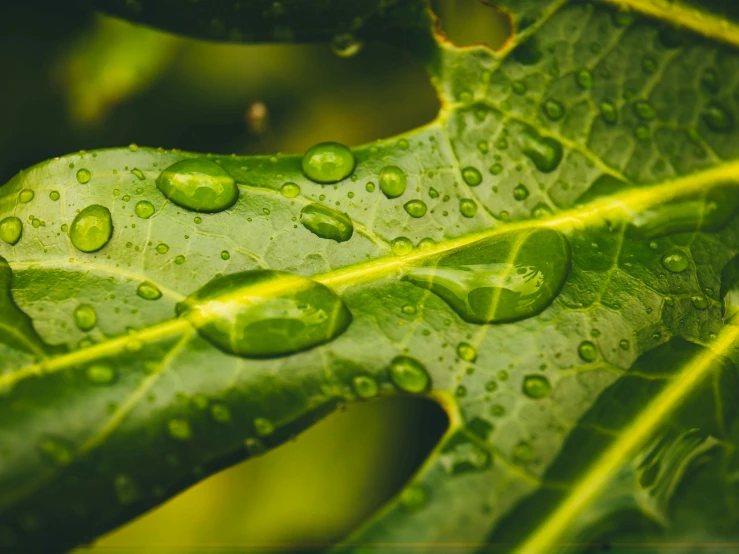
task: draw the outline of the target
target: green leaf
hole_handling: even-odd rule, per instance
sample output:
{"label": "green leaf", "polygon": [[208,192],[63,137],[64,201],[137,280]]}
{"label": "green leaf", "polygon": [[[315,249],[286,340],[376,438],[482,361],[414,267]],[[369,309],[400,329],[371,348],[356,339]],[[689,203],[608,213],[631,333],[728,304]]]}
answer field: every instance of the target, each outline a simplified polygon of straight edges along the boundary
{"label": "green leaf", "polygon": [[[0,341],[1,422],[0,536],[5,543],[58,551],[91,540],[226,465],[276,446],[343,403],[396,394],[427,395],[449,412],[449,431],[409,485],[338,550],[353,551],[363,545],[456,544],[471,552],[487,541],[516,552],[546,552],[572,542],[731,541],[737,528],[737,327],[722,321],[735,313],[735,256],[739,253],[737,87],[739,34],[729,2],[690,20],[684,3],[663,9],[646,2],[579,3],[560,0],[521,0],[508,6],[516,31],[499,52],[479,47],[458,48],[435,35],[423,1],[387,5],[364,19],[376,35],[412,51],[428,68],[444,104],[438,119],[419,130],[351,150],[326,144],[302,156],[237,157],[137,148],[83,152],[35,165],[0,188],[0,216],[23,221],[21,240],[1,245],[0,253],[12,271],[11,297],[0,303],[0,321],[19,335]],[[196,3],[180,11],[163,1],[143,4],[133,18],[180,32],[204,35],[202,9],[263,41],[261,2],[243,8],[250,17],[221,14],[227,3]],[[315,27],[308,11],[324,16],[328,3],[285,2],[284,11],[300,40],[326,40],[373,3],[348,3]],[[124,14],[122,1],[107,7]]]}

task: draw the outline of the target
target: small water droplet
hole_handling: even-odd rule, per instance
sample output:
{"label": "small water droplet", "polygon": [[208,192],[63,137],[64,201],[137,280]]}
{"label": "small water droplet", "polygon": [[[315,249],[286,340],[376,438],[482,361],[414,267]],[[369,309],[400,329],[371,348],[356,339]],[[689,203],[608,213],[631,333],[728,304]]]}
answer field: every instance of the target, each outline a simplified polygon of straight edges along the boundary
{"label": "small water droplet", "polygon": [[581,69],[576,75],[576,81],[579,86],[584,89],[588,89],[592,88],[593,84],[593,79],[592,72],[587,69]]}
{"label": "small water droplet", "polygon": [[302,169],[305,175],[314,182],[323,183],[336,183],[346,178],[355,170],[355,158],[350,149],[343,145],[335,142],[324,142],[315,145],[306,151],[302,159]]}
{"label": "small water droplet", "polygon": [[273,423],[267,419],[262,417],[254,419],[254,424],[255,430],[261,437],[267,436],[273,433],[275,429]]}
{"label": "small water droplet", "polygon": [[269,270],[253,270],[215,278],[177,307],[178,314],[188,319],[197,329],[202,336],[225,352],[249,358],[267,358],[283,356],[314,347],[334,339],[346,330],[351,320],[351,315],[338,296],[325,286],[300,276]]}
{"label": "small water droplet", "polygon": [[549,99],[544,102],[542,109],[549,119],[553,121],[557,121],[561,119],[564,115],[564,109],[562,104],[552,99]]}
{"label": "small water droplet", "polygon": [[33,190],[27,189],[23,189],[19,194],[19,202],[22,203],[29,203],[34,198],[35,194]]}
{"label": "small water droplet", "polygon": [[395,198],[401,196],[405,191],[407,187],[407,177],[405,173],[400,167],[390,165],[392,166],[386,166],[381,169],[378,179],[380,188],[387,198]]}
{"label": "small water droplet", "polygon": [[404,509],[411,512],[415,512],[420,510],[425,506],[428,501],[428,495],[422,487],[418,485],[409,485],[404,489],[400,495],[400,502]]}
{"label": "small water droplet", "polygon": [[464,198],[460,200],[460,212],[463,216],[468,218],[472,218],[476,215],[478,210],[478,206],[476,202],[471,199]]}
{"label": "small water droplet", "polygon": [[512,455],[514,462],[520,465],[524,465],[530,463],[533,459],[534,455],[534,451],[533,446],[529,443],[525,441],[520,441],[513,447]]}
{"label": "small water droplet", "polygon": [[60,193],[59,192],[54,190],[49,193],[49,198],[53,201],[58,201],[60,197]]}
{"label": "small water droplet", "polygon": [[720,88],[718,75],[716,71],[712,69],[706,69],[703,73],[701,77],[701,84],[704,89],[708,92],[712,94],[717,94]]}
{"label": "small water droplet", "polygon": [[223,250],[220,255],[221,259],[225,261],[230,260],[231,256],[228,250]]}
{"label": "small water droplet", "polygon": [[22,235],[23,225],[20,219],[14,216],[9,216],[0,221],[0,237],[3,241],[12,246],[18,243]]}
{"label": "small water droplet", "polygon": [[69,233],[70,239],[73,245],[79,250],[86,253],[90,253],[95,252],[103,248],[109,241],[112,235],[113,229],[112,218],[110,212],[106,207],[98,205],[92,205],[83,209],[74,219],[71,225]]}
{"label": "small water droplet", "polygon": [[649,102],[645,101],[639,101],[634,104],[634,110],[638,117],[644,121],[648,121],[653,120],[656,116],[656,112],[653,106]]}
{"label": "small water droplet", "polygon": [[537,169],[542,172],[547,173],[554,171],[559,165],[562,159],[563,151],[561,143],[550,137],[543,137],[537,133],[534,129],[528,129],[520,134],[519,141],[522,151],[534,164]]}
{"label": "small water droplet", "polygon": [[694,307],[699,310],[703,310],[707,309],[709,305],[709,301],[705,296],[701,295],[691,295],[691,302]]}
{"label": "small water droplet", "polygon": [[150,218],[154,214],[155,210],[154,205],[150,202],[145,200],[141,200],[135,205],[134,212],[139,218],[146,219]]}
{"label": "small water droplet", "polygon": [[239,189],[234,180],[227,171],[213,161],[203,158],[194,158],[177,162],[166,169],[158,176],[156,183],[157,187],[164,196],[180,207],[199,212],[213,213],[222,211],[234,205],[239,197]]}
{"label": "small water droplet", "polygon": [[431,249],[435,247],[436,243],[433,239],[429,237],[424,237],[426,238],[421,239],[418,244],[418,249],[422,251],[426,251]]}
{"label": "small water droplet", "polygon": [[472,187],[475,187],[481,184],[482,180],[482,176],[481,172],[477,169],[473,167],[465,167],[462,171],[462,177],[466,184]]}
{"label": "small water droplet", "polygon": [[81,184],[85,184],[88,183],[91,179],[91,172],[88,170],[84,168],[81,169],[76,172],[76,177],[77,181]]}
{"label": "small water droplet", "polygon": [[426,391],[430,384],[430,378],[424,366],[414,358],[407,356],[398,356],[391,361],[389,372],[391,381],[401,390],[409,393],[418,394]]}
{"label": "small water droplet", "polygon": [[332,209],[320,204],[315,203],[304,207],[301,211],[300,217],[300,221],[305,228],[320,238],[333,240],[340,243],[347,241],[352,237],[354,228],[351,220],[348,215]]}
{"label": "small water droplet", "polygon": [[287,198],[294,198],[298,196],[301,191],[300,187],[296,184],[291,182],[289,182],[282,185],[280,191],[283,196]]}
{"label": "small water droplet", "polygon": [[407,304],[402,307],[402,312],[407,315],[414,315],[418,312],[417,311],[416,307],[411,304]]}
{"label": "small water droplet", "polygon": [[427,211],[427,207],[425,203],[421,200],[411,200],[404,205],[405,211],[411,216],[415,218],[419,218],[425,215]]}
{"label": "small water droplet", "polygon": [[75,309],[73,315],[76,326],[82,331],[86,332],[89,331],[95,327],[97,323],[97,316],[93,307],[87,304],[80,304]]}
{"label": "small water droplet", "polygon": [[158,287],[153,283],[149,281],[144,281],[137,286],[136,294],[141,298],[147,300],[156,300],[162,297],[162,293]]}
{"label": "small water droplet", "polygon": [[529,191],[527,187],[523,184],[519,184],[514,188],[513,193],[515,199],[519,201],[525,200],[529,195]]}
{"label": "small water droplet", "polygon": [[526,375],[524,379],[522,388],[525,395],[534,399],[540,399],[548,396],[551,390],[551,385],[548,379],[541,375]]}
{"label": "small water droplet", "polygon": [[391,242],[391,249],[393,253],[397,256],[404,256],[408,254],[412,251],[413,247],[412,243],[409,238],[403,237],[398,237]]}
{"label": "small water droplet", "polygon": [[578,347],[578,353],[581,358],[582,359],[587,362],[592,362],[596,360],[598,355],[597,349],[594,343],[590,341],[582,341]]}
{"label": "small water droplet", "polygon": [[168,421],[167,428],[170,436],[176,440],[185,441],[189,440],[192,436],[192,432],[190,424],[186,419],[178,418],[174,418]]}
{"label": "small water droplet", "polygon": [[352,381],[353,388],[358,397],[365,399],[369,399],[374,397],[378,394],[379,388],[377,382],[372,378],[368,376],[356,376]]}
{"label": "small water droplet", "polygon": [[169,247],[167,244],[161,243],[157,245],[156,250],[159,254],[165,254],[169,251]]}
{"label": "small water droplet", "polygon": [[477,439],[474,439],[464,431],[457,431],[445,442],[441,449],[439,457],[439,462],[449,474],[458,475],[475,471],[480,471],[488,467],[491,462],[491,455],[479,445]]}
{"label": "small water droplet", "polygon": [[663,255],[661,262],[664,268],[673,273],[678,273],[687,269],[689,262],[688,258],[682,250],[671,250]]}
{"label": "small water droplet", "polygon": [[622,339],[619,343],[620,348],[623,350],[628,350],[630,347],[630,343],[628,340],[624,339]]}
{"label": "small water droplet", "polygon": [[229,423],[231,420],[231,414],[229,408],[225,404],[216,403],[211,406],[210,413],[211,417],[215,422],[220,423]]}
{"label": "small water droplet", "polygon": [[457,347],[457,353],[459,357],[463,360],[468,362],[472,362],[476,361],[477,357],[477,352],[475,348],[470,344],[465,342],[461,342]]}
{"label": "small water droplet", "polygon": [[86,378],[92,383],[98,385],[106,385],[111,383],[115,380],[116,376],[115,370],[107,365],[97,364],[93,364],[86,369]]}

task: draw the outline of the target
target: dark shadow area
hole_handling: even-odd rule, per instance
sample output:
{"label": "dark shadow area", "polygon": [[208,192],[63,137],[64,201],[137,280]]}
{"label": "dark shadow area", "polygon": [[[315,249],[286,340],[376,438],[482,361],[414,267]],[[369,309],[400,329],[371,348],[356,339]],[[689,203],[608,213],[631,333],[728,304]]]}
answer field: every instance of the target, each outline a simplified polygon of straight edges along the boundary
{"label": "dark shadow area", "polygon": [[440,29],[449,41],[458,46],[466,46],[484,44],[493,49],[499,49],[511,34],[510,20],[506,15],[481,0],[431,0],[431,7],[440,20]]}

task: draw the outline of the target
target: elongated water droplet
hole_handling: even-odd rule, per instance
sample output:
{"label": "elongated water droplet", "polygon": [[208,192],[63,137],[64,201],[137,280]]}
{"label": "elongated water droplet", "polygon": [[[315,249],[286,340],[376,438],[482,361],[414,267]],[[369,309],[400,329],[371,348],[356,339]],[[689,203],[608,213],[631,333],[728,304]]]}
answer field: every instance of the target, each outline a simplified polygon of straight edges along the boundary
{"label": "elongated water droplet", "polygon": [[23,189],[19,194],[19,202],[22,203],[29,203],[34,198],[35,194],[33,190],[27,189]]}
{"label": "elongated water droplet", "polygon": [[401,390],[410,393],[416,394],[424,392],[428,389],[431,380],[424,366],[414,358],[407,356],[398,356],[391,361],[389,372],[391,381]]}
{"label": "elongated water droplet", "polygon": [[0,238],[8,244],[13,245],[18,243],[22,235],[23,226],[21,220],[14,216],[9,216],[0,221]]}
{"label": "elongated water droplet", "polygon": [[525,395],[531,398],[538,399],[546,397],[551,392],[551,385],[548,379],[541,375],[526,375],[524,379],[522,388]]}
{"label": "elongated water droplet", "polygon": [[400,168],[396,166],[386,166],[381,169],[378,179],[380,188],[387,198],[395,198],[401,196],[405,191],[407,187],[407,177],[404,171]]}
{"label": "elongated water droplet", "polygon": [[86,332],[89,331],[95,327],[97,323],[97,316],[93,307],[87,304],[80,304],[75,309],[73,315],[76,326],[81,330]]}
{"label": "elongated water droplet", "polygon": [[374,397],[378,394],[379,388],[377,382],[372,378],[368,376],[357,376],[352,381],[353,388],[358,397],[365,399],[369,399]]}
{"label": "elongated water droplet", "polygon": [[304,227],[320,238],[333,240],[337,242],[343,242],[347,241],[352,237],[354,228],[351,220],[348,215],[332,209],[320,204],[315,203],[304,207],[301,211],[300,220]]}
{"label": "elongated water droplet", "polygon": [[195,158],[177,162],[166,169],[160,174],[156,181],[157,187],[167,198],[177,205],[193,211],[211,213],[220,212],[234,205],[239,197],[239,190],[232,176],[219,165],[214,162],[204,158]]}
{"label": "elongated water droplet", "polygon": [[202,336],[225,352],[249,358],[267,358],[289,355],[333,340],[347,328],[351,320],[351,314],[337,295],[325,286],[303,277],[270,270],[255,270],[215,278],[178,306],[178,313],[192,322]]}
{"label": "elongated water droplet", "polygon": [[112,218],[110,212],[106,207],[98,205],[92,205],[83,209],[74,219],[70,227],[69,234],[72,244],[79,250],[86,253],[91,253],[99,250],[105,246],[109,241],[112,235],[113,229]]}
{"label": "elongated water droplet", "polygon": [[523,152],[534,164],[539,171],[546,173],[554,171],[559,165],[562,159],[563,151],[561,143],[550,137],[543,137],[537,133],[534,129],[527,129],[520,134],[519,139],[519,143]]}
{"label": "elongated water droplet", "polygon": [[405,211],[411,216],[415,218],[419,218],[425,215],[427,211],[427,207],[425,203],[421,200],[411,200],[404,205]]}
{"label": "elongated water droplet", "polygon": [[85,184],[88,183],[91,179],[91,172],[88,170],[84,168],[81,169],[76,172],[76,177],[77,181],[81,184]]}
{"label": "elongated water droplet", "polygon": [[476,323],[513,321],[533,316],[545,309],[557,295],[569,271],[571,254],[569,244],[563,235],[548,229],[535,229],[508,233],[473,243],[452,253],[440,256],[436,262],[407,268],[403,278],[416,285],[430,290],[445,301],[466,321]]}
{"label": "elongated water droplet", "polygon": [[154,213],[155,209],[152,203],[145,200],[137,202],[134,209],[136,215],[143,219],[147,219],[151,217]]}
{"label": "elongated water droplet", "polygon": [[144,281],[137,286],[136,294],[143,299],[148,300],[156,300],[162,297],[162,293],[158,287],[153,283],[148,281]]}
{"label": "elongated water droplet", "polygon": [[350,149],[343,145],[335,142],[324,142],[314,146],[305,152],[302,161],[302,169],[305,175],[314,182],[323,183],[334,183],[345,179],[355,170],[355,158]]}
{"label": "elongated water droplet", "polygon": [[477,169],[473,167],[465,167],[462,171],[462,175],[463,179],[468,186],[475,187],[481,184],[482,180],[482,176],[481,172]]}

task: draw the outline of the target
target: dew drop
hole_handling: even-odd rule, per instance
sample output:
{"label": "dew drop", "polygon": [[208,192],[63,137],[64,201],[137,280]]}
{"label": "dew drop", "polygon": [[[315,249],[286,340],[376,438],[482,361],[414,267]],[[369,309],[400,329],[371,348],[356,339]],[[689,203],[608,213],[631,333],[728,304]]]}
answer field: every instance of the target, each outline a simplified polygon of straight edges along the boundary
{"label": "dew drop", "polygon": [[302,169],[305,175],[314,182],[323,183],[335,183],[348,177],[354,170],[356,161],[350,149],[343,145],[335,142],[324,142],[315,145],[306,151],[302,159]]}
{"label": "dew drop", "polygon": [[73,315],[76,326],[82,331],[86,332],[91,330],[97,325],[97,316],[93,307],[87,304],[80,304],[74,309]]}
{"label": "dew drop", "polygon": [[524,377],[522,389],[525,395],[534,399],[540,399],[545,397],[551,392],[551,385],[548,379],[541,375],[528,375]]}
{"label": "dew drop", "polygon": [[482,176],[481,172],[477,169],[473,167],[465,167],[462,171],[462,175],[463,179],[468,186],[475,187],[481,184],[482,180]]}
{"label": "dew drop", "polygon": [[150,300],[150,301],[159,299],[162,295],[162,293],[158,287],[153,283],[149,281],[142,281],[137,288],[136,293],[139,297],[145,300]]}
{"label": "dew drop", "polygon": [[594,343],[590,341],[582,341],[578,347],[578,353],[582,360],[589,362],[594,362],[597,358],[598,352],[596,347]]}
{"label": "dew drop", "polygon": [[520,145],[523,152],[534,164],[539,171],[546,173],[554,171],[559,165],[562,159],[563,151],[561,143],[550,137],[542,137],[534,129],[529,129],[521,133],[519,140]]}
{"label": "dew drop", "polygon": [[289,182],[282,185],[280,191],[283,196],[287,198],[293,198],[297,197],[300,193],[301,189],[296,183]]}
{"label": "dew drop", "polygon": [[663,255],[661,262],[664,268],[673,273],[678,273],[687,269],[689,262],[688,258],[682,250],[671,250]]}
{"label": "dew drop", "polygon": [[102,249],[109,241],[112,235],[113,229],[112,218],[110,212],[106,207],[98,205],[92,205],[83,209],[74,219],[70,227],[69,235],[72,243],[78,250],[87,253],[91,253]]}
{"label": "dew drop", "polygon": [[460,200],[460,212],[464,217],[468,218],[472,218],[476,215],[478,210],[478,206],[475,201],[471,199],[464,198]]}
{"label": "dew drop", "polygon": [[413,247],[412,243],[409,238],[403,237],[398,237],[392,240],[391,245],[391,249],[393,253],[397,256],[404,256],[408,254],[412,251]]}
{"label": "dew drop", "polygon": [[430,384],[430,378],[424,366],[414,358],[407,356],[398,356],[391,361],[389,372],[391,381],[401,390],[410,393],[416,394],[421,393],[427,390]]}
{"label": "dew drop", "polygon": [[162,193],[167,198],[177,205],[192,211],[211,213],[220,212],[234,205],[239,197],[239,189],[234,180],[226,170],[214,162],[204,158],[196,158],[179,161],[170,166],[159,175],[156,182],[157,187]]}
{"label": "dew drop", "polygon": [[427,207],[425,203],[421,200],[411,200],[404,205],[405,211],[412,217],[416,218],[420,218],[424,216],[427,211]]}
{"label": "dew drop", "polygon": [[305,228],[320,238],[333,240],[340,243],[347,241],[352,237],[354,228],[351,220],[348,215],[332,209],[320,204],[315,203],[304,207],[301,211],[300,217],[300,221]]}
{"label": "dew drop", "polygon": [[85,184],[88,183],[91,179],[91,172],[88,170],[84,168],[81,169],[76,172],[76,177],[77,181],[81,184]]}
{"label": "dew drop", "polygon": [[418,244],[418,249],[422,251],[426,251],[432,249],[436,246],[436,242],[431,238],[430,237],[426,237],[422,239],[421,239]]}
{"label": "dew drop", "polygon": [[378,394],[379,388],[377,382],[372,378],[368,376],[356,376],[352,381],[353,388],[358,397],[365,399],[369,399],[374,397]]}
{"label": "dew drop", "polygon": [[135,205],[134,212],[139,218],[146,219],[150,218],[154,214],[155,210],[154,205],[150,202],[145,200],[141,200]]}
{"label": "dew drop", "polygon": [[390,165],[392,166],[386,166],[381,169],[378,179],[380,188],[387,198],[395,198],[401,196],[405,191],[407,187],[407,177],[405,173],[400,167]]}
{"label": "dew drop", "polygon": [[57,191],[51,191],[49,194],[49,198],[53,201],[58,201],[60,197],[60,193]]}
{"label": "dew drop", "polygon": [[188,319],[203,337],[225,352],[249,358],[269,358],[289,355],[333,340],[347,328],[351,320],[351,314],[337,295],[325,286],[300,276],[269,270],[253,270],[215,278],[176,307],[178,314]]}
{"label": "dew drop", "polygon": [[709,305],[709,301],[705,296],[701,295],[691,295],[691,302],[694,307],[699,310],[703,310],[707,309]]}
{"label": "dew drop", "polygon": [[512,455],[514,462],[520,465],[525,465],[532,461],[534,456],[534,450],[531,444],[525,441],[520,441],[513,447]]}
{"label": "dew drop", "polygon": [[18,243],[22,235],[23,225],[20,219],[14,216],[9,216],[0,221],[0,238],[6,243],[12,246]]}
{"label": "dew drop", "polygon": [[220,423],[229,423],[231,420],[231,414],[229,408],[223,404],[218,403],[211,406],[210,413],[211,417],[215,422]]}
{"label": "dew drop", "polygon": [[516,200],[521,201],[525,200],[529,195],[529,190],[524,184],[520,184],[515,187],[513,191],[513,195]]}
{"label": "dew drop", "polygon": [[157,245],[156,250],[159,254],[165,254],[169,251],[169,247],[167,244],[161,243]]}
{"label": "dew drop", "polygon": [[230,260],[231,256],[229,251],[225,250],[223,250],[220,255],[221,259],[225,261],[226,261]]}

